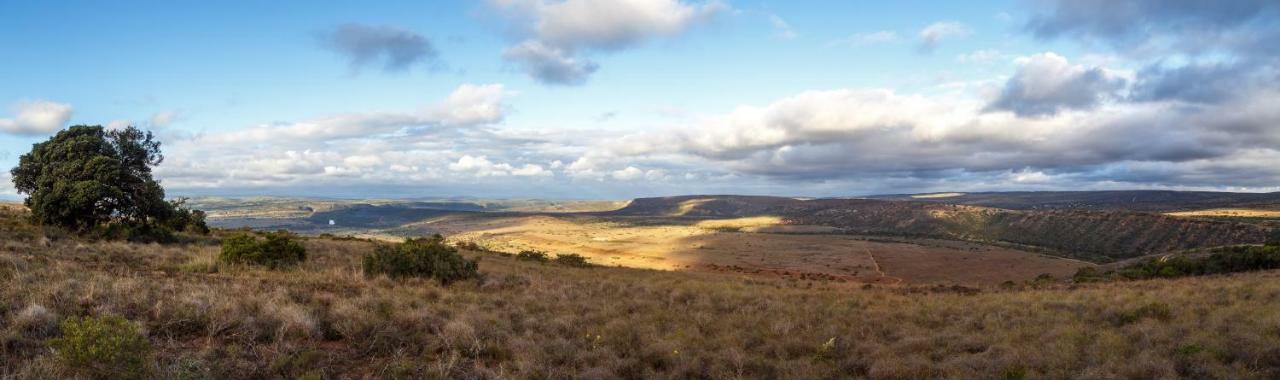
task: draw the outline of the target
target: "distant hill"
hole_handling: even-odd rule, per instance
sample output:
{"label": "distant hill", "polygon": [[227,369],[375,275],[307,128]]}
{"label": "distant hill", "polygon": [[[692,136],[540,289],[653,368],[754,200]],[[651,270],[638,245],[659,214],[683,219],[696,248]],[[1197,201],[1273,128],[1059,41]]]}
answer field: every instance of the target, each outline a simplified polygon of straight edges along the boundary
{"label": "distant hill", "polygon": [[1111,209],[1093,210],[1081,209],[1014,210],[991,207],[946,204],[936,201],[913,201],[866,199],[827,199],[805,200],[777,197],[743,196],[682,196],[674,197],[637,199],[622,209],[605,214],[623,216],[740,217],[770,215],[783,217],[786,223],[838,227],[852,233],[887,235],[941,237],[975,241],[1008,243],[1049,249],[1068,256],[1094,261],[1105,262],[1155,253],[1233,244],[1260,243],[1266,240],[1269,229],[1263,226],[1236,222],[1187,219],[1151,213]]}
{"label": "distant hill", "polygon": [[991,192],[969,193],[905,194],[881,195],[864,197],[870,199],[926,202],[993,207],[1020,210],[1073,209],[1094,210],[1121,210],[1155,212],[1164,212],[1233,207],[1256,207],[1280,204],[1280,193],[1248,193],[1150,190],[1133,190],[1129,191],[1064,191],[1042,192]]}

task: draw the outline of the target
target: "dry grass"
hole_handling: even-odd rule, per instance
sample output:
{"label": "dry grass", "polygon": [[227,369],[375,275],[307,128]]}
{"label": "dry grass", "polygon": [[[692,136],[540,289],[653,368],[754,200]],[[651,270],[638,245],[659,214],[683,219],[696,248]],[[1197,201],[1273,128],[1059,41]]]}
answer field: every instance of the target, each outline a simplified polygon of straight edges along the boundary
{"label": "dry grass", "polygon": [[369,242],[313,239],[306,242],[311,260],[291,272],[235,268],[196,270],[217,248],[212,245],[165,246],[3,236],[0,241],[0,378],[65,378],[69,372],[52,356],[46,340],[59,335],[54,321],[73,316],[120,315],[140,325],[153,346],[155,375],[164,378],[451,378],[998,378],[1023,374],[1027,378],[1274,378],[1280,375],[1280,273],[1270,272],[1234,276],[1019,289],[922,288],[898,286],[853,286],[837,282],[771,279],[730,275],[609,268],[571,268],[485,255],[480,265],[487,278],[443,287],[431,281],[364,278],[357,265]]}
{"label": "dry grass", "polygon": [[921,199],[927,199],[950,198],[957,197],[965,195],[965,193],[951,192],[945,193],[939,193],[923,194],[911,195],[910,198]]}
{"label": "dry grass", "polygon": [[597,264],[649,269],[729,272],[775,277],[819,277],[871,283],[894,283],[902,281],[921,283],[951,282],[997,284],[1007,280],[1024,281],[1046,272],[1060,278],[1070,276],[1079,268],[1091,264],[1005,248],[970,243],[920,239],[903,239],[907,242],[869,241],[861,237],[830,233],[829,227],[784,225],[782,219],[775,217],[682,220],[644,217],[632,218],[608,218],[537,216],[496,217],[484,215],[459,216],[455,215],[430,220],[419,225],[421,232],[440,231],[454,240],[476,242],[492,250],[513,253],[523,250],[581,254]]}
{"label": "dry grass", "polygon": [[1280,210],[1268,209],[1253,209],[1231,208],[1221,208],[1219,209],[1213,209],[1173,212],[1167,213],[1167,215],[1185,217],[1220,217],[1259,218],[1280,218]]}

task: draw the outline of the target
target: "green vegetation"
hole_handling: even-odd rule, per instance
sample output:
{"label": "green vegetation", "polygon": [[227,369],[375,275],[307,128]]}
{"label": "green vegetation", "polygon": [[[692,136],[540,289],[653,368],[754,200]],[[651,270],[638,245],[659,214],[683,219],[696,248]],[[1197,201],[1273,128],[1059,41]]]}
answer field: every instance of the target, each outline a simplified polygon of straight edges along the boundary
{"label": "green vegetation", "polygon": [[557,254],[555,261],[558,264],[573,267],[587,267],[592,266],[584,256],[577,254],[570,253],[568,254]]}
{"label": "green vegetation", "polygon": [[515,255],[516,259],[523,261],[531,261],[535,262],[544,263],[550,261],[550,257],[546,252],[535,250],[522,250]]}
{"label": "green vegetation", "polygon": [[362,267],[367,276],[382,274],[393,278],[410,277],[435,278],[443,284],[479,277],[478,261],[463,258],[456,249],[445,244],[442,236],[436,235],[430,238],[414,239],[407,239],[404,243],[392,245],[378,245],[373,252],[363,258]]}
{"label": "green vegetation", "polygon": [[61,336],[50,340],[49,345],[56,353],[59,360],[67,367],[80,375],[96,379],[141,379],[150,377],[149,367],[151,346],[146,336],[142,335],[133,323],[115,314],[101,317],[69,318],[60,323]]}
{"label": "green vegetation", "polygon": [[163,162],[159,143],[151,133],[132,128],[108,131],[100,126],[77,125],[61,131],[47,141],[35,144],[30,152],[20,157],[19,165],[10,171],[17,192],[28,194],[24,204],[31,210],[31,218],[38,224],[66,228],[79,233],[89,233],[106,238],[124,238],[133,241],[172,241],[174,231],[207,233],[203,212],[183,209],[181,200],[171,202],[165,201],[163,187],[152,177],[151,168]]}
{"label": "green vegetation", "polygon": [[1275,269],[1280,268],[1280,245],[1268,244],[1261,246],[1231,246],[1212,249],[1208,256],[1193,257],[1185,256],[1169,256],[1149,259],[1125,266],[1115,271],[1100,272],[1093,268],[1083,268],[1077,272],[1073,278],[1077,282],[1089,282],[1116,279],[1130,279],[1171,278],[1189,276],[1198,276]]}
{"label": "green vegetation", "polygon": [[253,235],[242,233],[231,236],[223,240],[219,257],[219,261],[230,264],[243,264],[265,266],[271,269],[280,269],[294,266],[306,259],[306,250],[299,242],[295,241],[287,231],[279,231],[272,233],[266,233],[263,240]]}

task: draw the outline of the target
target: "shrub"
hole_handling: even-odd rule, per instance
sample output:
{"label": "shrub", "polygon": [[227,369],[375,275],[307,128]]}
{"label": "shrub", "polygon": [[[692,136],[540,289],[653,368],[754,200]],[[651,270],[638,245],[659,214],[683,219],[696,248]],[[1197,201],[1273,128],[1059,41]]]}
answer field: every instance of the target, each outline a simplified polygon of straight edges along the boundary
{"label": "shrub", "polygon": [[574,267],[588,267],[591,265],[585,257],[578,254],[571,254],[558,254],[555,259],[555,262],[559,264]]}
{"label": "shrub", "polygon": [[472,251],[482,251],[485,249],[477,243],[472,241],[462,241],[456,243],[456,247],[460,249]]}
{"label": "shrub", "polygon": [[1125,325],[1137,322],[1143,319],[1152,319],[1164,322],[1168,321],[1173,317],[1169,305],[1161,302],[1152,302],[1130,311],[1119,313],[1116,317],[1114,321],[1116,325]]}
{"label": "shrub", "polygon": [[120,316],[110,315],[96,318],[68,318],[60,324],[62,333],[61,337],[51,339],[50,344],[55,351],[58,359],[68,368],[80,375],[93,378],[132,379],[147,378],[150,374],[147,364],[151,348],[147,338],[141,335],[134,324]]}
{"label": "shrub", "polygon": [[287,231],[279,231],[265,234],[265,239],[261,240],[249,234],[240,234],[224,239],[219,257],[220,261],[233,264],[245,264],[266,266],[272,269],[278,269],[292,266],[306,260],[305,248],[298,242],[294,240]]}
{"label": "shrub", "polygon": [[548,255],[544,252],[535,250],[524,250],[517,253],[516,258],[523,261],[534,261],[542,263],[548,262],[550,259]]}
{"label": "shrub", "polygon": [[378,245],[373,252],[363,258],[363,268],[366,275],[384,274],[393,278],[410,277],[434,278],[445,284],[479,276],[477,260],[467,260],[458,253],[457,249],[444,244],[443,239],[437,235],[431,238],[419,239],[407,239],[404,243],[392,245]]}

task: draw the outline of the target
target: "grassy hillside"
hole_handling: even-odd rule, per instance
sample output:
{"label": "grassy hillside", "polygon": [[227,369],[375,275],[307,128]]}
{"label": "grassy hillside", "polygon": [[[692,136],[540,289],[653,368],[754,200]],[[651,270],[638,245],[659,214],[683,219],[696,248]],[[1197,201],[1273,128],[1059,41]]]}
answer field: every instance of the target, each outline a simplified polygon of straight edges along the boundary
{"label": "grassy hillside", "polygon": [[1121,191],[1055,191],[1033,192],[996,192],[884,195],[868,197],[873,199],[917,201],[990,207],[1021,210],[1080,209],[1085,210],[1121,210],[1151,212],[1163,212],[1235,207],[1251,207],[1280,204],[1280,193],[1248,193],[1148,190],[1125,190]]}
{"label": "grassy hillside", "polygon": [[443,287],[432,281],[367,278],[359,271],[358,259],[372,248],[369,242],[307,239],[310,260],[295,270],[280,272],[210,265],[218,249],[214,242],[169,246],[82,241],[47,233],[15,219],[15,211],[0,212],[0,378],[66,378],[74,373],[49,347],[63,332],[58,321],[77,316],[120,316],[137,326],[150,350],[142,358],[153,375],[164,378],[847,378],[879,378],[1276,378],[1280,366],[1280,273],[1266,272],[1244,275],[1083,285],[1047,284],[1009,288],[857,286],[821,281],[769,280],[734,276],[608,268],[578,268],[532,263],[481,253],[483,278]]}
{"label": "grassy hillside", "polygon": [[613,214],[622,215],[740,216],[776,215],[793,224],[839,227],[851,233],[939,237],[988,242],[1001,242],[1047,249],[1066,256],[1101,262],[1179,250],[1237,244],[1260,243],[1266,240],[1269,228],[1261,225],[1228,221],[1191,219],[1144,212],[1075,210],[1010,210],[986,207],[925,202],[854,199],[828,199],[802,200],[773,197],[691,196],[639,199]]}

